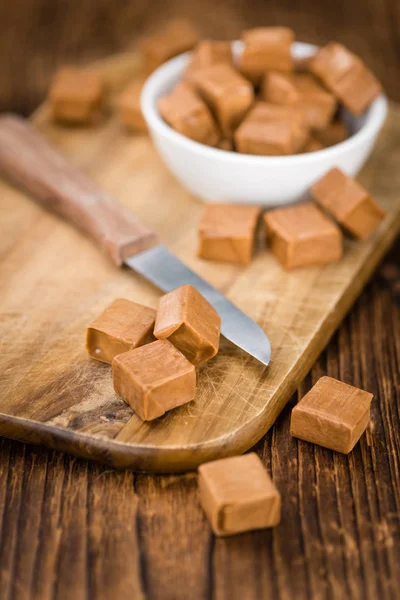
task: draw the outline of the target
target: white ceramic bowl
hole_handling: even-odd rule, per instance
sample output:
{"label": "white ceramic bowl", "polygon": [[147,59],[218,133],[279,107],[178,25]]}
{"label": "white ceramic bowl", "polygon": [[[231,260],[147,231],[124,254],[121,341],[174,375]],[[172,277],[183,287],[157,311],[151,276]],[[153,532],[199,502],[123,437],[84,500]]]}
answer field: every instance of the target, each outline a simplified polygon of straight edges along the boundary
{"label": "white ceramic bowl", "polygon": [[[362,116],[356,117],[343,110],[343,116],[353,135],[346,140],[332,147],[307,154],[277,157],[246,155],[213,148],[193,141],[176,132],[162,120],[157,109],[157,100],[171,91],[178,81],[190,59],[190,53],[185,53],[164,64],[149,77],[142,92],[141,107],[154,143],[165,163],[176,177],[193,195],[207,202],[234,202],[274,206],[293,202],[306,197],[310,185],[331,168],[337,166],[351,175],[356,175],[370,154],[387,113],[387,99],[383,95],[377,98]],[[298,58],[307,57],[315,53],[316,46],[296,42],[293,46],[293,55]],[[234,53],[240,52],[240,42],[234,42]]]}

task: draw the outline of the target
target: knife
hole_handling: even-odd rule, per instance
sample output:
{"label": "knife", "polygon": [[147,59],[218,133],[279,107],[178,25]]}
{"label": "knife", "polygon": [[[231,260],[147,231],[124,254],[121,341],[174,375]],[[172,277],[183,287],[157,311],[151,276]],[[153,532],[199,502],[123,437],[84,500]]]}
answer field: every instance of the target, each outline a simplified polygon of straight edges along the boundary
{"label": "knife", "polygon": [[191,284],[211,303],[221,317],[221,333],[229,340],[265,365],[270,363],[270,344],[267,336],[260,327],[222,294],[191,270],[160,243],[156,235],[147,226],[100,188],[88,177],[71,164],[22,118],[14,115],[0,116],[0,175],[32,195],[39,204],[67,219],[93,239],[117,266],[126,265],[146,278],[166,293],[184,284]]}

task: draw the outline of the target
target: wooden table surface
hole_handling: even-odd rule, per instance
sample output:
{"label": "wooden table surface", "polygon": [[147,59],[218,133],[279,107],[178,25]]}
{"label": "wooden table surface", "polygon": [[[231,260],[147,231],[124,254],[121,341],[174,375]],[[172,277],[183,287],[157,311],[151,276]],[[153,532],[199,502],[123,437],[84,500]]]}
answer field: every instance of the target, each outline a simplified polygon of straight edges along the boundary
{"label": "wooden table surface", "polygon": [[[281,526],[273,530],[246,534],[228,539],[214,539],[198,503],[195,474],[156,477],[116,471],[69,456],[0,439],[0,599],[156,599],[167,600],[317,598],[400,598],[400,321],[399,244],[392,251],[277,422],[255,448],[281,490],[283,503]],[[63,62],[84,62],[127,47],[135,38],[136,33],[155,26],[165,17],[177,13],[177,0],[163,2],[88,0],[16,0],[0,3],[0,109],[29,113],[43,97],[51,72]],[[339,0],[335,2],[307,0],[254,1],[220,2],[201,0],[185,4],[185,14],[196,18],[207,35],[232,38],[245,26],[263,24],[286,24],[296,29],[299,39],[319,43],[335,38],[361,54],[381,78],[391,98],[400,102],[400,7],[396,0]],[[289,434],[290,408],[323,373],[374,392],[371,431],[348,457],[291,438]]]}

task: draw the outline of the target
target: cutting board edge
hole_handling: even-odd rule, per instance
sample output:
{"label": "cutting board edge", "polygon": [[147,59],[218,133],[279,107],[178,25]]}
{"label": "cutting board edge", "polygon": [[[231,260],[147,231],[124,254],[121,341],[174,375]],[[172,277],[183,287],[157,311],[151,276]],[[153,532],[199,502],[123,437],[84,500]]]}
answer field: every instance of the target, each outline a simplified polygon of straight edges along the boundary
{"label": "cutting board edge", "polygon": [[385,236],[371,252],[371,260],[365,260],[358,273],[358,286],[349,286],[338,302],[326,316],[317,336],[315,336],[307,349],[309,355],[296,372],[287,377],[288,387],[282,390],[278,389],[276,395],[271,400],[268,420],[265,419],[265,410],[261,412],[234,433],[202,443],[177,447],[162,447],[129,444],[64,428],[47,425],[38,421],[28,421],[22,418],[0,413],[0,435],[30,444],[49,447],[54,450],[66,452],[82,458],[95,460],[117,468],[129,468],[139,472],[176,473],[194,470],[199,464],[215,459],[242,453],[251,448],[270,428],[333,334],[357,298],[384,255],[392,244],[400,228],[400,209],[393,217]]}

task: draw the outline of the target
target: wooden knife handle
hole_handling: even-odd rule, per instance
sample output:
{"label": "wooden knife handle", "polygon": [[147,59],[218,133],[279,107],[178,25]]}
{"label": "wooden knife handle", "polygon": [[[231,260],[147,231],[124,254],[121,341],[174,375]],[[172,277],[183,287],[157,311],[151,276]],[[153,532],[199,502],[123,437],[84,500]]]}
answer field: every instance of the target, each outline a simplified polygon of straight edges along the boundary
{"label": "wooden knife handle", "polygon": [[125,258],[157,244],[157,236],[136,217],[103,191],[88,177],[81,172],[64,158],[22,118],[12,115],[0,116],[0,174],[34,197],[42,206],[66,218],[91,237],[111,258],[117,265],[121,265]]}

